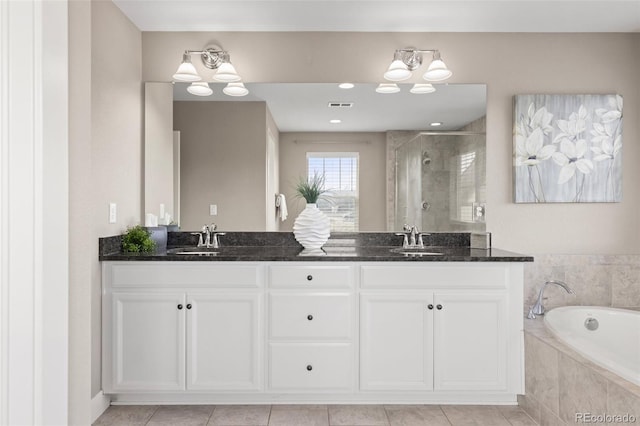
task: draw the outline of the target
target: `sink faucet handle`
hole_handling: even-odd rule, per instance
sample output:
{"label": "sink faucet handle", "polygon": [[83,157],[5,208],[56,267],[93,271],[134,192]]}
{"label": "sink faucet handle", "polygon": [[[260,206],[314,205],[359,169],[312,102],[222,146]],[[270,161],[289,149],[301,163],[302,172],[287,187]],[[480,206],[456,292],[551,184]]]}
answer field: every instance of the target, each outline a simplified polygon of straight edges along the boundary
{"label": "sink faucet handle", "polygon": [[403,238],[403,248],[407,248],[408,246],[408,237],[406,233],[402,232],[402,233],[399,232],[394,234],[397,236],[402,236]]}
{"label": "sink faucet handle", "polygon": [[407,224],[405,223],[403,226],[403,231],[406,232],[411,232],[412,228]]}
{"label": "sink faucet handle", "polygon": [[196,236],[200,237],[198,239],[197,247],[201,247],[204,245],[203,240],[203,233],[201,232],[193,232],[190,234]]}
{"label": "sink faucet handle", "polygon": [[217,225],[214,223],[212,223],[209,228],[210,232],[214,232],[217,228]]}
{"label": "sink faucet handle", "polygon": [[218,248],[220,247],[219,236],[223,236],[226,235],[226,232],[214,232],[213,235],[213,240],[212,245],[213,243],[213,248]]}

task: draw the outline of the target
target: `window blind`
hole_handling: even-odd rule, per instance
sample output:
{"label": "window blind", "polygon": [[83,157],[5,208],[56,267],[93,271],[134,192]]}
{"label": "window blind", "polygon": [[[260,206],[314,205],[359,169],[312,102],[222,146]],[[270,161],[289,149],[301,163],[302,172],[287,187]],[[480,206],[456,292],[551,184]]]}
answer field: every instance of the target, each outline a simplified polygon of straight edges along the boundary
{"label": "window blind", "polygon": [[316,174],[324,176],[324,188],[327,192],[318,201],[318,208],[328,216],[331,223],[331,231],[353,232],[359,230],[359,196],[358,192],[359,182],[359,154],[350,152],[331,153],[321,152],[307,152],[308,177],[312,177]]}

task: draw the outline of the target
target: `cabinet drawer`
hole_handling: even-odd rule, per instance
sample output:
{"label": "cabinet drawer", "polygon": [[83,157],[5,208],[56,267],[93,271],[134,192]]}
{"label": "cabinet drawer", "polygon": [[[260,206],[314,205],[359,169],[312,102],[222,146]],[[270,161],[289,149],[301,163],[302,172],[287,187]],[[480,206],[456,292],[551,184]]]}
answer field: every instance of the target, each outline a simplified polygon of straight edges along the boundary
{"label": "cabinet drawer", "polygon": [[507,287],[509,272],[508,266],[496,264],[478,264],[445,262],[445,264],[421,265],[405,264],[401,266],[391,265],[366,265],[361,267],[361,284],[362,288],[413,289],[421,288],[428,289],[440,288],[455,289],[474,289],[478,288],[489,289],[503,289]]}
{"label": "cabinet drawer", "polygon": [[287,344],[271,343],[270,348],[270,386],[271,390],[285,391],[290,390],[295,392],[325,390],[342,390],[347,391],[352,389],[353,375],[353,356],[351,344],[344,343],[324,344]]}
{"label": "cabinet drawer", "polygon": [[352,321],[352,298],[350,294],[342,293],[294,293],[292,294],[271,294],[269,298],[270,320],[270,338],[332,339],[351,339]]}
{"label": "cabinet drawer", "polygon": [[353,280],[353,269],[348,266],[330,266],[311,265],[307,266],[269,266],[270,287],[275,288],[305,288],[312,289],[351,288]]}
{"label": "cabinet drawer", "polygon": [[114,287],[179,287],[234,288],[257,288],[263,286],[263,268],[257,264],[235,262],[231,263],[207,262],[135,262],[105,262],[104,270],[105,282]]}

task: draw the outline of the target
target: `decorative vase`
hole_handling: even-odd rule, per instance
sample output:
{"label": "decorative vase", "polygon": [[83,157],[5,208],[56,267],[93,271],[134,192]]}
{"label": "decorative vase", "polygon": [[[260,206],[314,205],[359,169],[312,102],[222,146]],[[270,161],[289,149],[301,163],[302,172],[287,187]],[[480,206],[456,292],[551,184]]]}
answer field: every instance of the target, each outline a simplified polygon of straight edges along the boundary
{"label": "decorative vase", "polygon": [[296,219],[293,226],[293,231],[295,239],[307,250],[319,251],[322,246],[328,241],[330,234],[330,220],[323,212],[318,209],[317,204],[313,203],[307,203],[306,207],[299,215]]}

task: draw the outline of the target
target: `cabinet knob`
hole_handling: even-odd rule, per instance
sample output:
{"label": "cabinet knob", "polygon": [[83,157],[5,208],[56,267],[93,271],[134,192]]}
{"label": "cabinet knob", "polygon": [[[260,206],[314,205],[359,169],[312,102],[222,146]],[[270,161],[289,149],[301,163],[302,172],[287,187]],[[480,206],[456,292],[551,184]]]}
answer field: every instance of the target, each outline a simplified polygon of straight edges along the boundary
{"label": "cabinet knob", "polygon": [[442,310],[443,306],[440,304],[439,304],[435,307],[439,310]]}
{"label": "cabinet knob", "polygon": [[186,308],[190,310],[191,308],[192,310],[192,304],[188,304],[187,303]]}
{"label": "cabinet knob", "polygon": [[309,321],[313,320],[313,315],[308,315],[307,318]]}
{"label": "cabinet knob", "polygon": [[307,275],[307,277],[306,277],[308,281],[310,281],[314,278],[313,277],[312,275]]}
{"label": "cabinet knob", "polygon": [[177,307],[178,310],[182,310],[183,309],[183,305],[182,304],[178,304]]}
{"label": "cabinet knob", "polygon": [[312,371],[313,368],[312,365],[307,365],[306,369],[308,370],[306,371]]}
{"label": "cabinet knob", "polygon": [[428,308],[429,310],[433,310],[434,306],[433,304],[428,304]]}

